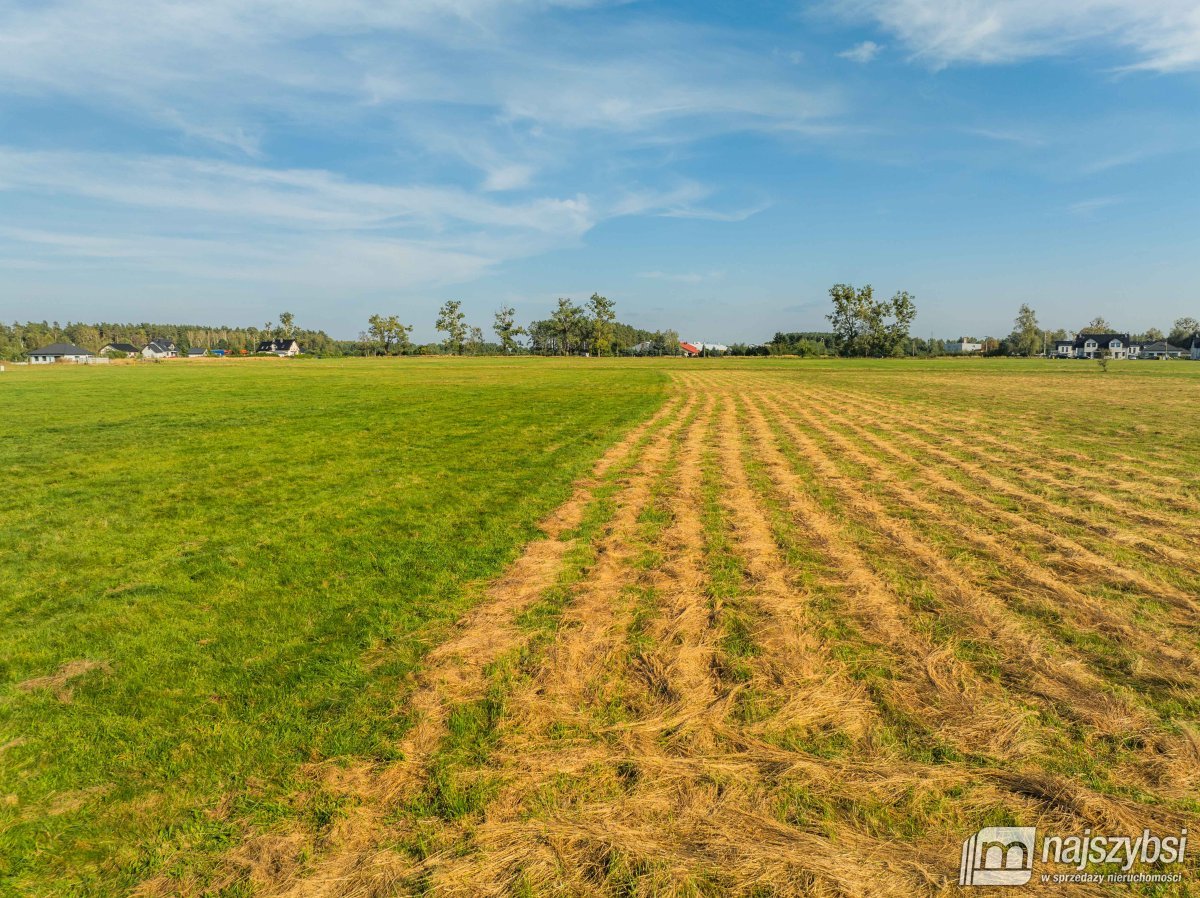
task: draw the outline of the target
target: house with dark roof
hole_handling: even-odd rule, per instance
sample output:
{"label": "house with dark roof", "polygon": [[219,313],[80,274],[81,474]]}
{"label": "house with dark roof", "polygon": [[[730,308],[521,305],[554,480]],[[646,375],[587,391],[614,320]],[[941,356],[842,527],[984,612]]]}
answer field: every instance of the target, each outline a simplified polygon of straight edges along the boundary
{"label": "house with dark roof", "polygon": [[187,350],[186,356],[189,358],[199,358],[207,355],[207,350],[202,347],[192,347]]}
{"label": "house with dark roof", "polygon": [[1053,356],[1063,358],[1075,357],[1075,338],[1055,340],[1051,352]]}
{"label": "house with dark roof", "polygon": [[1200,360],[1200,331],[1181,341],[1182,346],[1187,350],[1192,360]]}
{"label": "house with dark roof", "polygon": [[52,364],[60,362],[77,363],[86,363],[97,357],[91,351],[70,343],[53,343],[32,351],[29,355],[30,364]]}
{"label": "house with dark roof", "polygon": [[282,357],[289,357],[299,355],[301,351],[298,343],[293,339],[279,339],[260,342],[256,351],[257,353],[272,354]]}
{"label": "house with dark roof", "polygon": [[1105,333],[1103,334],[1078,334],[1073,343],[1074,357],[1079,358],[1094,359],[1104,357],[1115,359],[1125,359],[1130,357],[1130,348],[1132,344],[1129,334]]}
{"label": "house with dark roof", "polygon": [[142,351],[143,358],[155,359],[174,358],[178,357],[178,348],[174,342],[163,338],[152,340]]}
{"label": "house with dark roof", "polygon": [[1136,358],[1157,359],[1181,358],[1188,354],[1188,349],[1173,345],[1164,340],[1159,340],[1142,344],[1138,349]]}
{"label": "house with dark roof", "polygon": [[130,343],[109,343],[100,349],[100,355],[107,356],[120,353],[128,356],[141,354],[141,349]]}

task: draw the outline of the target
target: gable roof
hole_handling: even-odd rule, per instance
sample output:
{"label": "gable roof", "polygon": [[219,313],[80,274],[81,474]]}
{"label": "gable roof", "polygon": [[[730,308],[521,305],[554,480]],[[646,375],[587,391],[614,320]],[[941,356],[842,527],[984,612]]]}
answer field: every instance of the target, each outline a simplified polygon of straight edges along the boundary
{"label": "gable roof", "polygon": [[101,351],[105,349],[110,349],[121,352],[128,353],[135,353],[140,351],[136,346],[130,343],[108,343],[103,347]]}
{"label": "gable roof", "polygon": [[151,341],[146,348],[156,352],[172,352],[177,351],[176,344],[172,341],[160,338]]}
{"label": "gable roof", "polygon": [[1146,352],[1184,352],[1184,348],[1173,345],[1163,340],[1160,340],[1142,344],[1141,351]]}
{"label": "gable roof", "polygon": [[201,356],[206,354],[207,350],[203,348],[199,347],[193,347],[188,350],[187,353],[190,356]]}
{"label": "gable roof", "polygon": [[261,342],[258,347],[257,352],[289,351],[294,345],[298,350],[299,346],[295,339],[279,339],[277,340],[270,340]]}
{"label": "gable roof", "polygon": [[53,343],[35,350],[30,353],[30,355],[39,356],[90,356],[95,355],[91,351],[71,343],[63,343]]}
{"label": "gable roof", "polygon": [[1076,337],[1073,345],[1077,348],[1083,348],[1087,341],[1094,340],[1098,347],[1107,346],[1113,340],[1120,340],[1123,346],[1129,346],[1131,342],[1129,334],[1115,333],[1104,333],[1102,334],[1080,334]]}

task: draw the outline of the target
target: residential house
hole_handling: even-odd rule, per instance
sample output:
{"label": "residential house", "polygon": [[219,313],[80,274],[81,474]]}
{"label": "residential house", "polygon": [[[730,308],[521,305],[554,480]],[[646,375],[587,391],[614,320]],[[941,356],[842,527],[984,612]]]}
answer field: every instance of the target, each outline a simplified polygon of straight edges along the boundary
{"label": "residential house", "polygon": [[30,364],[51,364],[60,362],[77,363],[85,364],[96,358],[95,354],[86,349],[70,343],[53,343],[35,350],[29,354]]}
{"label": "residential house", "polygon": [[152,341],[141,351],[144,358],[153,359],[175,358],[178,357],[178,349],[175,343],[169,340],[160,338]]}
{"label": "residential house", "polygon": [[954,354],[969,354],[983,351],[983,343],[969,341],[965,338],[961,338],[957,341],[949,341],[944,344],[944,348],[947,353]]}
{"label": "residential house", "polygon": [[1192,334],[1194,335],[1181,341],[1184,347],[1187,349],[1192,360],[1200,360],[1200,332]]}
{"label": "residential house", "polygon": [[1130,349],[1132,342],[1128,334],[1104,333],[1106,334],[1080,334],[1076,337],[1073,345],[1075,358],[1081,358],[1092,359],[1104,357],[1115,359],[1125,359],[1130,357]]}
{"label": "residential house", "polygon": [[1052,355],[1056,357],[1063,358],[1074,357],[1075,353],[1074,342],[1074,338],[1055,340],[1052,349]]}
{"label": "residential house", "polygon": [[717,355],[727,353],[728,347],[723,344],[709,343],[698,341],[680,341],[680,346],[685,355],[692,357],[703,355]]}
{"label": "residential house", "polygon": [[207,355],[207,349],[200,347],[193,347],[188,349],[186,354],[187,358],[200,358]]}
{"label": "residential house", "polygon": [[258,353],[267,353],[274,354],[281,357],[292,357],[300,354],[301,350],[297,342],[293,339],[279,339],[260,342],[256,351]]}
{"label": "residential house", "polygon": [[1188,350],[1171,344],[1162,340],[1141,344],[1135,357],[1153,359],[1164,359],[1181,358],[1188,354]]}
{"label": "residential house", "polygon": [[105,356],[109,356],[115,354],[123,354],[127,356],[139,355],[141,351],[138,347],[130,343],[109,343],[100,349],[100,355]]}

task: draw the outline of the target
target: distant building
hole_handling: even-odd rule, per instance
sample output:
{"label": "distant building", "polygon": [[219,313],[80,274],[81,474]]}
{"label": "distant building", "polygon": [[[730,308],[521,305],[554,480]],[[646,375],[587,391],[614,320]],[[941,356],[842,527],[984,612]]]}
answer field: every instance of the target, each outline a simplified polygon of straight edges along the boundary
{"label": "distant building", "polygon": [[728,351],[728,347],[724,344],[708,343],[696,341],[681,341],[679,345],[684,354],[691,356],[697,356],[705,354],[722,354]]}
{"label": "distant building", "polygon": [[143,358],[155,359],[174,358],[178,357],[178,348],[174,342],[166,339],[158,339],[151,341],[142,351]]}
{"label": "distant building", "polygon": [[1073,346],[1075,358],[1091,359],[1105,357],[1116,359],[1125,359],[1130,357],[1130,349],[1133,344],[1128,334],[1105,333],[1103,334],[1079,334],[1075,339]]}
{"label": "distant building", "polygon": [[140,354],[141,350],[131,343],[109,343],[100,349],[100,355],[107,356],[118,353],[123,354],[128,356]]}
{"label": "distant building", "polygon": [[956,341],[948,341],[944,344],[944,348],[947,353],[956,354],[969,354],[983,351],[983,343],[967,341],[964,337]]}
{"label": "distant building", "polygon": [[1075,356],[1074,339],[1070,339],[1058,340],[1053,344],[1052,353],[1055,356],[1065,358]]}
{"label": "distant building", "polygon": [[95,354],[86,349],[70,343],[53,343],[30,352],[29,360],[31,364],[51,364],[60,362],[79,363],[87,363],[91,360],[96,358]]}
{"label": "distant building", "polygon": [[298,343],[293,339],[281,339],[275,340],[264,341],[259,344],[256,353],[268,353],[277,355],[281,357],[289,357],[299,355],[301,351]]}
{"label": "distant building", "polygon": [[1135,344],[1137,350],[1134,356],[1138,358],[1155,359],[1163,359],[1180,358],[1189,354],[1189,350],[1179,346],[1175,346],[1163,340],[1159,340],[1139,345]]}
{"label": "distant building", "polygon": [[1188,351],[1192,360],[1200,360],[1200,331],[1187,338],[1181,342]]}
{"label": "distant building", "polygon": [[645,341],[634,345],[630,348],[630,352],[635,355],[647,355],[654,351],[654,345],[653,341]]}
{"label": "distant building", "polygon": [[194,347],[188,349],[186,354],[188,358],[199,358],[207,355],[207,349],[200,347]]}

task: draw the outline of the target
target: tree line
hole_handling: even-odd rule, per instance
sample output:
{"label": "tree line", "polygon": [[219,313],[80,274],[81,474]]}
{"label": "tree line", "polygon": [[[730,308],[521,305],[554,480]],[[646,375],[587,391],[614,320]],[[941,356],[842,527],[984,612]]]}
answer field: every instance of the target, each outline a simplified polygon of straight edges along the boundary
{"label": "tree line", "polygon": [[182,353],[192,348],[217,349],[236,354],[253,354],[261,342],[273,339],[296,339],[306,351],[319,355],[341,354],[341,344],[323,331],[298,327],[292,314],[284,311],[277,322],[265,322],[262,328],[151,323],[85,323],[33,322],[0,324],[0,358],[18,361],[37,348],[53,343],[69,342],[96,353],[108,343],[128,343],[143,347],[153,340],[162,339],[173,341]]}
{"label": "tree line", "polygon": [[617,321],[614,301],[596,293],[581,307],[568,298],[560,298],[548,318],[518,325],[513,307],[505,305],[495,312],[490,335],[468,322],[460,301],[448,301],[440,308],[434,328],[445,337],[437,343],[415,344],[411,339],[413,325],[403,323],[398,315],[373,314],[357,340],[336,340],[322,330],[302,329],[291,312],[281,312],[277,322],[265,322],[262,328],[143,323],[32,322],[0,324],[0,360],[21,360],[38,348],[53,343],[70,342],[96,353],[109,343],[128,343],[141,347],[158,338],[173,341],[181,353],[196,347],[236,354],[253,354],[262,342],[275,339],[296,339],[306,354],[329,357],[351,355],[376,356],[450,354],[626,355],[638,350],[644,354],[679,355],[679,336],[673,329],[650,331]]}
{"label": "tree line", "polygon": [[421,345],[411,342],[412,325],[403,323],[397,315],[374,314],[368,320],[368,326],[348,351],[362,355],[385,356],[425,354],[480,355],[484,354],[591,355],[625,355],[635,353],[662,355],[679,355],[679,336],[673,329],[650,331],[617,321],[615,302],[595,292],[583,306],[577,305],[571,298],[559,298],[549,317],[519,325],[512,305],[504,305],[495,311],[490,329],[493,339],[480,326],[470,323],[460,301],[446,301],[438,311],[434,329],[444,336],[439,342]]}

